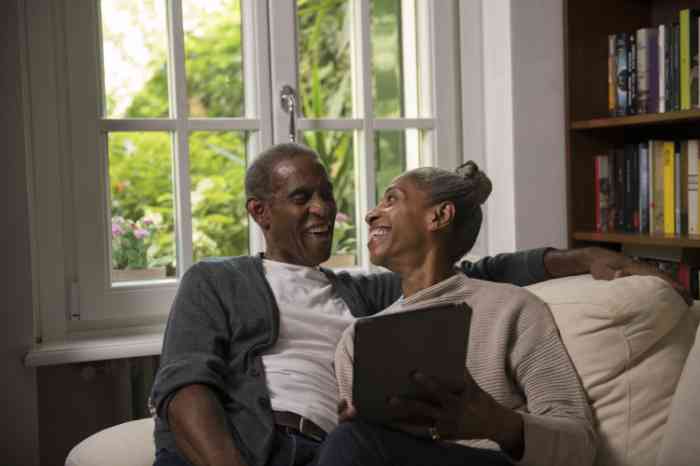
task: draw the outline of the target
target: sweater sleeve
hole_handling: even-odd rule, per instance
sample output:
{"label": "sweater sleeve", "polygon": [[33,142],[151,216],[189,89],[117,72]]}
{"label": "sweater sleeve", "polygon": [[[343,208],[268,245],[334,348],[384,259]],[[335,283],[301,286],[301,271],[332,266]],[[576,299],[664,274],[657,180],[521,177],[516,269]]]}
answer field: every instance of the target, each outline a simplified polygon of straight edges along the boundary
{"label": "sweater sleeve", "polygon": [[346,328],[336,348],[334,364],[335,373],[339,395],[339,400],[345,400],[352,405],[353,400],[352,396],[353,378],[354,346],[354,332],[355,324],[353,323]]}
{"label": "sweater sleeve", "polygon": [[[514,352],[515,365],[514,369],[517,380],[527,399],[527,412],[521,412],[524,429],[524,455],[516,464],[527,466],[554,466],[566,464],[572,466],[589,466],[593,464],[596,450],[596,439],[594,431],[591,411],[577,374],[560,338],[552,318],[529,327],[521,336]],[[545,306],[542,302],[534,305]]]}
{"label": "sweater sleeve", "polygon": [[493,257],[487,256],[474,263],[466,260],[460,263],[460,268],[464,274],[471,278],[497,282],[508,283],[520,286],[524,286],[545,280],[549,278],[544,265],[544,255],[551,248],[538,248],[519,252],[499,254]]}
{"label": "sweater sleeve", "polygon": [[227,369],[226,354],[230,337],[227,318],[201,264],[195,264],[184,275],[172,306],[165,332],[160,366],[152,388],[151,399],[159,417],[167,422],[167,405],[177,390],[190,384],[205,384],[222,397],[226,392],[224,377]]}

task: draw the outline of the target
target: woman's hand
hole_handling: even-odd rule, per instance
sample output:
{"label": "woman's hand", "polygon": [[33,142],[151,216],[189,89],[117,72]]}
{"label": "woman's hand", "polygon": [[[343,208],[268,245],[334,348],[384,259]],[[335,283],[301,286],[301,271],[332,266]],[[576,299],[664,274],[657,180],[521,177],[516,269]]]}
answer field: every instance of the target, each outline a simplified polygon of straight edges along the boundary
{"label": "woman's hand", "polygon": [[433,379],[420,373],[414,374],[413,381],[420,386],[427,395],[426,401],[395,397],[388,401],[397,414],[397,421],[393,426],[415,436],[437,440],[447,440],[488,438],[498,443],[502,449],[516,459],[522,457],[523,447],[523,427],[521,415],[500,405],[487,393],[480,388],[469,372],[465,370],[464,385],[459,392],[450,392]]}
{"label": "woman's hand", "polygon": [[342,399],[339,403],[337,408],[338,418],[339,423],[348,421],[354,419],[357,415],[357,411],[355,407],[345,399]]}

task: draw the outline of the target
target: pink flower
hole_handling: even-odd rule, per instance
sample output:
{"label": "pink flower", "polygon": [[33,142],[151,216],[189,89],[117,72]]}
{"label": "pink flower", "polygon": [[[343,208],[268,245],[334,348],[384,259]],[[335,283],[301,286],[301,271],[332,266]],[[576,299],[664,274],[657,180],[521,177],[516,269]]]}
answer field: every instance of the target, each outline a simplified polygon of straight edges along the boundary
{"label": "pink flower", "polygon": [[341,223],[346,223],[350,221],[350,217],[346,214],[341,212],[338,212],[336,216],[336,222]]}
{"label": "pink flower", "polygon": [[149,236],[149,232],[147,230],[139,228],[135,228],[137,229],[134,229],[134,235],[137,239],[141,239]]}
{"label": "pink flower", "polygon": [[122,228],[119,224],[113,223],[112,224],[111,230],[112,232],[112,236],[115,237],[121,236],[124,232]]}
{"label": "pink flower", "polygon": [[149,226],[155,223],[154,222],[151,218],[145,217],[147,218],[143,218],[142,222],[144,226]]}

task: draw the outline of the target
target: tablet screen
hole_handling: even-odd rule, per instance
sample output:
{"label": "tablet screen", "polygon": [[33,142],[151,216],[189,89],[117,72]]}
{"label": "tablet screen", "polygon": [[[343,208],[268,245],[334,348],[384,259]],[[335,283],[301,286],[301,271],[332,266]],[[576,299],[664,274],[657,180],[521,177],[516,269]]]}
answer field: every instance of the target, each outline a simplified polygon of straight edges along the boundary
{"label": "tablet screen", "polygon": [[389,396],[399,396],[420,399],[426,397],[411,379],[411,374],[417,371],[434,378],[449,390],[456,390],[463,385],[469,329],[471,318],[471,308],[466,304],[448,304],[429,308],[379,315],[357,320],[354,338],[354,357],[353,402],[361,418],[376,422],[386,422],[396,417],[396,413],[391,410],[388,404]]}

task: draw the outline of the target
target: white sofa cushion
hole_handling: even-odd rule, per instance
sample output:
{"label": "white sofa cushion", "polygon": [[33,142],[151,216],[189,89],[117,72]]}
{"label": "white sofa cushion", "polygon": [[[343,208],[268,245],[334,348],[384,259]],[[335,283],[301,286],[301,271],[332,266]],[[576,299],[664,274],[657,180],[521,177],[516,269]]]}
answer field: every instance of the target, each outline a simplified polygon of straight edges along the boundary
{"label": "white sofa cushion", "polygon": [[[700,423],[700,327],[696,333],[695,342],[687,359],[672,402],[671,408],[657,462],[658,466],[685,466],[698,463],[700,456],[700,445],[697,434]],[[693,310],[700,315],[700,306],[697,301]]]}
{"label": "white sofa cushion", "polygon": [[147,418],[123,423],[100,431],[87,438],[75,446],[70,452],[65,461],[65,466],[152,466],[155,458],[155,447],[153,438],[154,422],[152,418]]}
{"label": "white sofa cushion", "polygon": [[558,325],[563,341],[578,372],[592,407],[599,437],[596,466],[651,466],[655,464],[672,398],[687,356],[693,342],[697,320],[677,293],[662,280],[655,277],[633,276],[610,281],[596,281],[589,274],[547,281],[527,288],[548,304]]}

